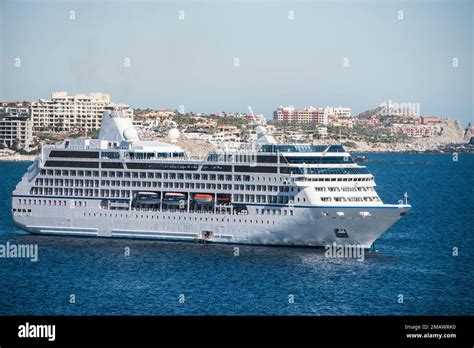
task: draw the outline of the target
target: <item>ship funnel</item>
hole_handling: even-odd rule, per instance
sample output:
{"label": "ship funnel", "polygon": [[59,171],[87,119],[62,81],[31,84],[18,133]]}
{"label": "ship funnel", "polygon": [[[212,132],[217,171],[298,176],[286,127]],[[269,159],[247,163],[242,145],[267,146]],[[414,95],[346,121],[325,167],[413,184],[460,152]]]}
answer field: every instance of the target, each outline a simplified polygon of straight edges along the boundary
{"label": "ship funnel", "polygon": [[140,140],[137,132],[133,125],[131,120],[126,113],[125,110],[106,108],[103,113],[101,127],[99,135],[99,140],[105,140],[109,141],[120,142],[124,141],[131,142]]}

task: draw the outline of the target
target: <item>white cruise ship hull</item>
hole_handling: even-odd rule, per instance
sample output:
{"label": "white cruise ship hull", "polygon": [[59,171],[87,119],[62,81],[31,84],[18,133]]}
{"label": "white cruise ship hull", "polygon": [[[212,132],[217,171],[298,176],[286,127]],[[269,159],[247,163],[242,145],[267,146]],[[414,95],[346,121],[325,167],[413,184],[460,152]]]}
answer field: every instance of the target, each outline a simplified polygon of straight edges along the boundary
{"label": "white cruise ship hull", "polygon": [[[34,215],[30,213],[14,213],[15,224],[20,228],[35,234],[61,235],[99,237],[153,239],[173,241],[207,242],[240,244],[321,247],[335,243],[357,245],[368,248],[393,224],[408,211],[409,205],[386,205],[375,207],[293,207],[294,216],[276,215],[258,215],[253,212],[265,206],[258,205],[249,207],[249,213],[244,215],[237,214],[191,213],[176,211],[107,211],[99,209],[98,205],[90,204],[85,208],[56,207],[52,209],[42,208]],[[361,211],[366,215],[361,217]]]}

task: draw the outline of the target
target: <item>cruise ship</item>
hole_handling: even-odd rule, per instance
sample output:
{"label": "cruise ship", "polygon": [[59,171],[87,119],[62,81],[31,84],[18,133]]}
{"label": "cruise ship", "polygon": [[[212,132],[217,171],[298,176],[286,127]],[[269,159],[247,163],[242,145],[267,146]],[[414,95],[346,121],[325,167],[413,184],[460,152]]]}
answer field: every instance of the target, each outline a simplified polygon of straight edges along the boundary
{"label": "cruise ship", "polygon": [[172,241],[266,245],[325,247],[334,243],[368,248],[391,226],[407,213],[412,206],[402,199],[395,204],[384,204],[377,193],[373,175],[363,166],[355,162],[341,145],[278,144],[273,141],[260,142],[250,150],[214,151],[201,158],[194,158],[178,147],[172,130],[170,143],[141,140],[131,121],[123,110],[111,108],[105,110],[98,139],[70,139],[57,146],[45,146],[19,182],[12,195],[12,216],[17,227],[34,234],[124,238],[139,238]]}

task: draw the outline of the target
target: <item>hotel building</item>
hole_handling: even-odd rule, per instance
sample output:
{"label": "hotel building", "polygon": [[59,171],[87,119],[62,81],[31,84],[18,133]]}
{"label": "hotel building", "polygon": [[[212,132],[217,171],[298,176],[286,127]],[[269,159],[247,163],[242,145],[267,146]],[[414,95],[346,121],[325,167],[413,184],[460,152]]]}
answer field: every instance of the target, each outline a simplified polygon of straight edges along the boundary
{"label": "hotel building", "polygon": [[351,108],[347,108],[339,106],[340,107],[334,107],[326,106],[323,110],[323,111],[328,117],[343,118],[351,118]]}
{"label": "hotel building", "polygon": [[116,106],[125,107],[127,115],[131,118],[133,117],[133,110],[126,105],[112,103],[109,95],[103,93],[77,94],[74,96],[70,96],[65,92],[53,92],[50,100],[40,99],[39,101],[31,103],[31,114],[34,130],[45,130],[64,131],[81,130],[88,131],[100,129],[101,123],[101,118],[106,106]]}
{"label": "hotel building", "polygon": [[291,106],[285,107],[281,106],[273,113],[273,117],[275,121],[287,122],[308,123],[313,123],[326,125],[328,122],[328,117],[322,109],[311,107],[306,108],[298,110]]}

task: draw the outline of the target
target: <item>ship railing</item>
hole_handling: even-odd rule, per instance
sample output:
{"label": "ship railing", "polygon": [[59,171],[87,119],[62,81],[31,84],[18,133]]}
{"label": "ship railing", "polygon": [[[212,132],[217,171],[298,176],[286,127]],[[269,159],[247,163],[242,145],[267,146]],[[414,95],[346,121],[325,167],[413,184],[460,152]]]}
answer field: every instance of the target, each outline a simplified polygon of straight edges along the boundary
{"label": "ship railing", "polygon": [[[204,157],[193,157],[189,156],[185,157],[151,157],[147,158],[145,157],[143,158],[131,157],[128,155],[124,154],[122,158],[128,161],[141,161],[139,162],[148,161],[178,161],[188,162],[190,161],[201,162],[206,158]],[[102,158],[105,159],[109,159],[107,158]]]}
{"label": "ship railing", "polygon": [[46,149],[72,149],[83,150],[85,149],[98,150],[101,148],[100,147],[96,145],[68,145],[67,147],[61,144],[62,145],[43,145],[43,148]]}
{"label": "ship railing", "polygon": [[52,149],[65,148],[61,145],[43,145],[43,148],[46,149]]}

